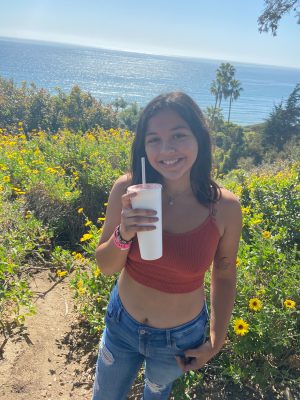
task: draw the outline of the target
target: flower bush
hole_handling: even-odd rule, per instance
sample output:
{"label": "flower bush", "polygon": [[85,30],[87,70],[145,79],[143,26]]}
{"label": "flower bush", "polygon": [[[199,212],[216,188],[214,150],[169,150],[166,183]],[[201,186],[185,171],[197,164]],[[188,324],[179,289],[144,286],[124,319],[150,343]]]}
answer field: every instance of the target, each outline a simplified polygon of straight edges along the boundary
{"label": "flower bush", "polygon": [[[22,321],[21,306],[26,305],[29,312],[34,312],[26,277],[30,266],[39,262],[53,270],[58,280],[72,274],[71,283],[78,310],[87,321],[91,331],[96,335],[100,335],[104,326],[104,316],[110,291],[117,276],[105,277],[95,262],[95,250],[102,232],[109,191],[115,179],[126,171],[129,161],[129,151],[133,136],[130,132],[119,130],[98,128],[88,132],[76,134],[63,130],[52,136],[43,132],[32,132],[29,140],[24,136],[21,123],[18,134],[12,134],[2,129],[0,137],[0,223],[3,234],[0,239],[0,329],[4,330],[8,314],[13,314]],[[190,399],[208,375],[221,382],[232,382],[243,387],[250,387],[259,395],[280,396],[281,386],[298,387],[300,338],[299,333],[299,286],[300,195],[299,162],[294,164],[265,166],[252,171],[236,170],[215,180],[239,196],[243,214],[243,230],[236,265],[238,277],[236,301],[225,344],[222,350],[209,364],[199,371],[192,371],[177,381],[174,390],[175,399]],[[206,275],[205,284],[208,289],[210,282],[210,274]]]}

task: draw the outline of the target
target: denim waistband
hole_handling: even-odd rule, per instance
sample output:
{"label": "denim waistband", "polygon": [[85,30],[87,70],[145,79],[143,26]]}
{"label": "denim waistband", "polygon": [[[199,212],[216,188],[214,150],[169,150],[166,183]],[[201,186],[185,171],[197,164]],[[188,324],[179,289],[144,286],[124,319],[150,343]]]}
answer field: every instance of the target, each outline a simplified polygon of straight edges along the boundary
{"label": "denim waistband", "polygon": [[136,330],[146,329],[149,333],[153,332],[154,333],[163,333],[167,331],[170,333],[175,333],[178,331],[184,330],[195,324],[204,318],[208,320],[208,315],[209,317],[208,310],[206,300],[204,301],[204,305],[201,311],[196,317],[189,321],[183,324],[170,328],[156,328],[142,323],[134,319],[128,312],[125,308],[123,304],[119,295],[118,286],[118,281],[116,281],[110,296],[110,302],[117,304],[118,314],[123,313],[126,317],[127,323],[131,325],[131,328],[138,329]]}

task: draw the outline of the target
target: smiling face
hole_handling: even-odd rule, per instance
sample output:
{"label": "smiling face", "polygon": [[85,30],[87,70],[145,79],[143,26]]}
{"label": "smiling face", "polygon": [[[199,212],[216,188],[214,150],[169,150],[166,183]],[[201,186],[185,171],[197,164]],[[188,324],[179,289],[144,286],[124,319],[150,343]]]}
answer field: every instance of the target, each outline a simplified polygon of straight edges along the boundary
{"label": "smiling face", "polygon": [[198,143],[191,129],[185,120],[181,118],[178,114],[171,110],[166,109],[159,112],[149,120],[147,127],[145,138],[145,149],[148,160],[151,166],[162,175],[164,179],[173,181],[177,180],[190,178],[190,172],[198,154]]}

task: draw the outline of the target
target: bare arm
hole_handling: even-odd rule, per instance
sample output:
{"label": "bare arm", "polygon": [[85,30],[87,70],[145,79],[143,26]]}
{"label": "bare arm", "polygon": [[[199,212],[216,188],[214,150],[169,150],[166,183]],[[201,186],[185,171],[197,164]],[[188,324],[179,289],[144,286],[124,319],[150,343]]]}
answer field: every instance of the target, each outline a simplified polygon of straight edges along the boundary
{"label": "bare arm", "polygon": [[210,329],[210,339],[198,348],[185,351],[185,357],[194,357],[190,363],[186,365],[183,360],[177,359],[179,365],[185,371],[202,368],[201,367],[219,352],[224,343],[236,295],[236,259],[242,227],[242,217],[240,203],[236,197],[231,194],[225,200],[222,213],[224,220],[224,233],[219,242],[216,254],[214,259],[211,277],[211,306]]}
{"label": "bare arm", "polygon": [[213,265],[211,277],[211,308],[210,331],[210,339],[213,348],[216,354],[220,350],[224,343],[236,295],[236,260],[242,227],[242,217],[240,204],[237,199],[233,199],[227,206],[224,214],[225,222],[225,231],[219,243]]}
{"label": "bare arm", "polygon": [[116,227],[121,221],[121,215],[122,207],[121,198],[124,193],[126,185],[126,179],[123,175],[114,184],[109,196],[105,220],[101,237],[97,247],[95,255],[96,257],[96,261],[100,268],[102,273],[106,275],[110,275],[115,273],[121,271],[125,264],[127,256],[129,250],[121,250],[114,245],[113,238],[113,234]]}

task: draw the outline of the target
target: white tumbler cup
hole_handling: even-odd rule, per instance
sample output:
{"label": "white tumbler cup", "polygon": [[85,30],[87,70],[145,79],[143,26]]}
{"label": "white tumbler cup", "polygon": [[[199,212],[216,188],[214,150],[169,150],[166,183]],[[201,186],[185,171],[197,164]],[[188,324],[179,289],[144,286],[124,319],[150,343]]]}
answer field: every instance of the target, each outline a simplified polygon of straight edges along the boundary
{"label": "white tumbler cup", "polygon": [[137,192],[137,195],[131,199],[132,208],[152,209],[157,211],[156,217],[160,219],[156,222],[149,223],[149,225],[155,225],[157,229],[150,231],[137,232],[137,234],[141,258],[145,260],[154,260],[162,257],[162,193],[161,195],[162,185],[157,183],[146,183],[144,184],[133,185],[127,188],[127,192]]}

